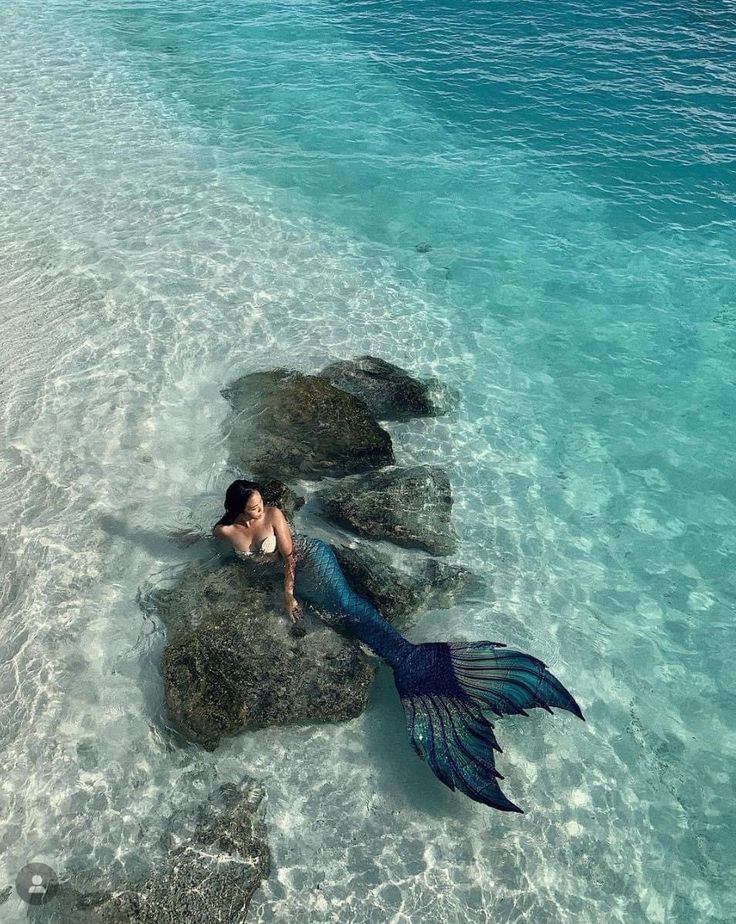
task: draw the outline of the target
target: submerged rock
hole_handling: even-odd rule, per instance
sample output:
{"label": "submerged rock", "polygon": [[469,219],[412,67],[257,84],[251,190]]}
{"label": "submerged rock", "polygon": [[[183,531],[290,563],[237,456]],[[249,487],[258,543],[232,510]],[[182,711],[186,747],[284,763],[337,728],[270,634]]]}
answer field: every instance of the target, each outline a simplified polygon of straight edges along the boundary
{"label": "submerged rock", "polygon": [[421,548],[435,555],[449,555],[456,550],[457,538],[451,523],[452,496],[448,475],[438,466],[420,465],[409,468],[396,467],[356,477],[347,478],[317,493],[325,514],[341,525],[346,525],[362,536],[377,539],[386,539],[400,545]]}
{"label": "submerged rock", "polygon": [[156,593],[152,602],[167,627],[167,642],[162,659],[167,711],[172,722],[188,737],[212,751],[222,737],[244,730],[295,722],[336,721],[351,719],[363,711],[376,667],[361,651],[357,642],[343,637],[307,613],[302,619],[310,621],[308,633],[300,639],[290,633],[291,622],[281,609],[283,582],[279,567],[273,572],[236,560],[215,568],[196,562],[187,567],[177,587]]}
{"label": "submerged rock", "polygon": [[398,366],[368,354],[354,359],[335,362],[326,367],[318,374],[335,386],[362,399],[379,420],[406,419],[414,417],[437,416],[447,413],[457,404],[458,395],[435,377],[417,378]]}
{"label": "submerged rock", "polygon": [[419,560],[411,563],[408,568],[397,566],[390,557],[370,542],[360,542],[353,545],[333,545],[334,551],[350,585],[355,591],[373,602],[381,614],[389,620],[406,625],[406,618],[423,608],[436,607],[445,608],[453,605],[468,593],[480,590],[482,583],[469,569],[422,556]]}
{"label": "submerged rock", "polygon": [[253,894],[263,880],[270,874],[271,858],[267,843],[262,800],[265,792],[254,780],[245,780],[240,785],[224,784],[200,807],[192,831],[177,832],[170,846],[167,858],[141,882],[128,883],[112,892],[82,893],[65,883],[61,885],[54,899],[45,906],[29,907],[29,920],[81,924],[181,924],[186,921],[201,924],[238,924],[243,920]]}
{"label": "submerged rock", "polygon": [[362,400],[321,378],[281,369],[242,376],[222,391],[236,413],[230,423],[229,441],[230,461],[234,467],[250,473],[258,479],[339,476],[370,470],[394,462],[391,439]]}

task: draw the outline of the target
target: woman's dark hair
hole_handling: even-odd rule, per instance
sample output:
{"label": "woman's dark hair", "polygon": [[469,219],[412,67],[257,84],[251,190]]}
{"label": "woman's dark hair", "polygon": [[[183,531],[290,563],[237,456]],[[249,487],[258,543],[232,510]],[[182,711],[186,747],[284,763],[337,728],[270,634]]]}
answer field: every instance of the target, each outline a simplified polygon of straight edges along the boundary
{"label": "woman's dark hair", "polygon": [[263,494],[262,486],[256,482],[239,479],[232,482],[229,486],[226,491],[224,504],[225,508],[225,513],[221,518],[216,525],[231,525],[235,520],[243,511],[250,497],[256,492]]}

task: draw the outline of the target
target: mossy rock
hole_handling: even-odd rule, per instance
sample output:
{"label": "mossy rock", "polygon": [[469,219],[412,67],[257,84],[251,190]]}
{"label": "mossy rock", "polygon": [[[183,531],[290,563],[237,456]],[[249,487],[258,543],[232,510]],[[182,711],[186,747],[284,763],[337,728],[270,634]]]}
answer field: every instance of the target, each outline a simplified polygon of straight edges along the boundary
{"label": "mossy rock", "polygon": [[333,544],[334,551],[350,585],[358,593],[370,600],[384,617],[400,628],[410,627],[412,615],[426,608],[448,608],[470,593],[480,591],[484,584],[465,566],[447,563],[428,556],[412,554],[412,559],[399,565],[375,543],[368,541],[357,541],[351,545]]}
{"label": "mossy rock", "polygon": [[457,537],[451,522],[452,497],[449,479],[445,471],[438,466],[421,465],[412,467],[397,467],[344,479],[316,493],[326,516],[367,538],[389,540],[401,546],[420,548],[434,555],[448,555],[456,551]]}
{"label": "mossy rock", "polygon": [[400,367],[385,360],[364,354],[354,359],[337,361],[324,368],[319,375],[335,386],[348,392],[363,400],[374,415],[380,420],[396,420],[443,415],[453,409],[459,401],[458,393],[450,388],[435,377],[417,377]]}
{"label": "mossy rock", "polygon": [[83,924],[178,924],[195,921],[199,924],[220,924],[227,921],[241,921],[256,889],[270,875],[271,859],[262,803],[264,791],[256,781],[247,779],[238,784],[223,784],[200,806],[191,831],[177,831],[171,843],[167,857],[142,881],[128,882],[112,891],[80,892],[69,883],[62,883],[53,899],[46,905],[28,907],[28,919],[36,923]]}
{"label": "mossy rock", "polygon": [[375,669],[373,661],[364,654],[356,641],[343,637],[311,615],[304,615],[309,629],[302,638],[291,634],[291,623],[281,608],[283,581],[279,566],[272,572],[237,560],[214,568],[197,562],[187,567],[176,587],[153,594],[150,602],[166,624],[168,640],[162,658],[167,713],[173,725],[187,737],[212,751],[223,737],[246,730],[297,722],[342,721],[356,717],[364,710]]}
{"label": "mossy rock", "polygon": [[364,401],[318,377],[281,369],[244,375],[221,391],[233,408],[234,413],[228,423],[230,465],[260,480],[340,476],[367,471],[395,462],[390,436],[378,423]]}

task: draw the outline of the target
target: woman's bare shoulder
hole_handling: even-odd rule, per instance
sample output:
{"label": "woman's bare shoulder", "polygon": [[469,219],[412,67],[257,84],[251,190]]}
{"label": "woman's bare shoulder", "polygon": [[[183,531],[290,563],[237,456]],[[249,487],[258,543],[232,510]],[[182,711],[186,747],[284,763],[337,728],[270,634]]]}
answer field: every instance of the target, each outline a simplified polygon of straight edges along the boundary
{"label": "woman's bare shoulder", "polygon": [[276,535],[286,541],[287,537],[291,535],[291,532],[289,524],[282,510],[279,508],[273,507],[271,517],[269,523],[273,529]]}
{"label": "woman's bare shoulder", "polygon": [[228,538],[232,531],[232,525],[218,524],[214,525],[213,531],[213,535],[218,538]]}
{"label": "woman's bare shoulder", "polygon": [[272,507],[268,507],[270,522],[274,524],[284,522],[285,520],[284,514],[280,508],[274,506]]}

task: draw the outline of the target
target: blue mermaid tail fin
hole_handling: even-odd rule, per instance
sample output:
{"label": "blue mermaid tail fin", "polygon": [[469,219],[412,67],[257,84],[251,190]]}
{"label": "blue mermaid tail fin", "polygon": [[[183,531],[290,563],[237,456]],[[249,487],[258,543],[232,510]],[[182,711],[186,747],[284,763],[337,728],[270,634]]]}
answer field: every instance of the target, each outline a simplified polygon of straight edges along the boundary
{"label": "blue mermaid tail fin", "polygon": [[533,706],[565,708],[582,718],[582,713],[572,697],[541,661],[528,655],[506,649],[501,644],[482,641],[473,643],[423,643],[416,645],[393,667],[396,684],[406,714],[408,734],[415,751],[425,760],[438,778],[452,790],[459,789],[472,799],[502,811],[523,812],[502,791],[497,782],[504,777],[496,770],[494,751],[500,752],[492,724],[486,713],[526,715],[525,709]]}
{"label": "blue mermaid tail fin", "polygon": [[474,800],[499,810],[523,813],[522,809],[509,800],[502,791],[497,781],[504,778],[495,768],[494,750],[501,751],[495,739],[492,725],[479,710],[459,698],[433,694],[402,697],[406,716],[408,734],[414,749],[428,764],[437,777],[452,790],[459,789]]}
{"label": "blue mermaid tail fin", "polygon": [[527,715],[526,708],[540,707],[551,713],[551,707],[564,709],[584,720],[582,712],[572,696],[541,660],[522,652],[506,648],[502,643],[478,641],[463,643],[449,643],[451,664],[458,682],[465,693],[483,710],[489,710],[499,716],[514,714]]}

